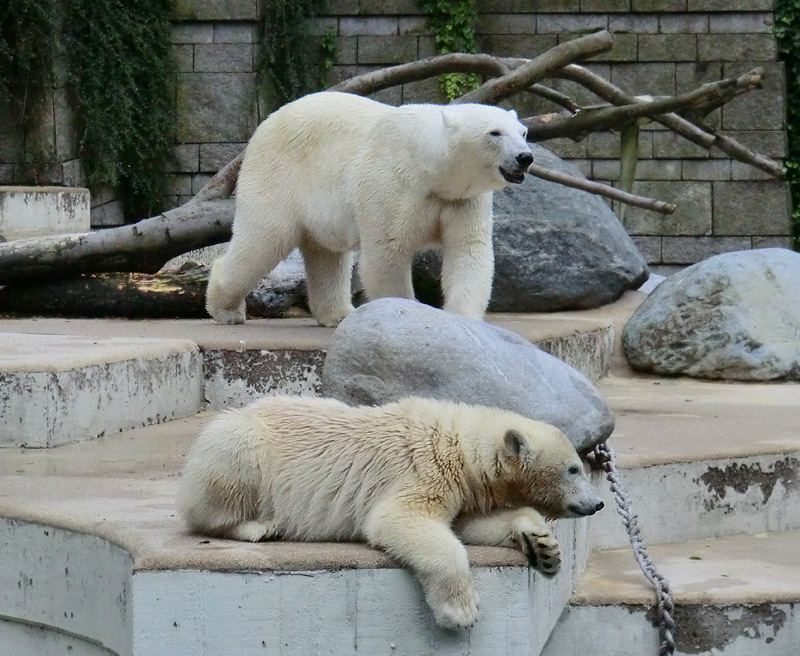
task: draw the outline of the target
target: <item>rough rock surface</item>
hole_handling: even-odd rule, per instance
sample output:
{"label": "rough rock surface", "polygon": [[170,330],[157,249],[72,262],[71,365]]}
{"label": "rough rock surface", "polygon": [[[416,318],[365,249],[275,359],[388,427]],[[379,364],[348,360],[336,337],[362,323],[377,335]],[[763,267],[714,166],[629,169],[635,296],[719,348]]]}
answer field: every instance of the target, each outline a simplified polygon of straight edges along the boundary
{"label": "rough rock surface", "polygon": [[326,358],[322,378],[322,394],[353,404],[378,404],[413,395],[501,407],[556,425],[566,433],[581,454],[607,438],[613,430],[614,419],[606,403],[591,382],[573,368],[535,346],[515,333],[481,322],[454,315],[405,299],[381,299],[362,306],[344,320],[336,330]]}
{"label": "rough rock surface", "polygon": [[800,254],[786,249],[769,249],[733,252],[715,256],[670,276],[656,288],[630,319],[623,332],[622,339],[625,354],[632,368],[664,375],[682,375],[712,379],[751,380],[800,379]]}
{"label": "rough rock surface", "polygon": [[[494,312],[534,312],[593,308],[615,301],[628,289],[636,289],[647,280],[649,273],[646,263],[619,221],[605,202],[594,195],[527,175],[526,183],[494,194],[494,217],[495,276],[489,309]],[[419,299],[434,306],[442,306],[439,281],[441,262],[438,252],[430,251],[418,256],[414,270],[414,284]],[[532,145],[535,163],[580,178],[584,177],[577,169],[540,146]]]}

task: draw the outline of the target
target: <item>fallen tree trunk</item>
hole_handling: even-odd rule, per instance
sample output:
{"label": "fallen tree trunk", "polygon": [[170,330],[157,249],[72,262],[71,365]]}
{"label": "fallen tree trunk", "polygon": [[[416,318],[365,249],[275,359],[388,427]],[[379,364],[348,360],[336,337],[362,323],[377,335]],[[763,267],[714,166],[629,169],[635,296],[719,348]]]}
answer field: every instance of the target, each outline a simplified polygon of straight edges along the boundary
{"label": "fallen tree trunk", "polygon": [[0,245],[0,285],[36,279],[78,275],[82,273],[129,272],[155,273],[170,259],[186,252],[230,240],[235,203],[229,199],[190,203],[135,224],[90,233],[68,234],[11,241]]}
{"label": "fallen tree trunk", "polygon": [[[4,313],[30,315],[33,307],[37,315],[77,318],[126,318],[135,319],[208,318],[205,308],[205,295],[209,272],[208,266],[198,266],[182,270],[159,273],[155,275],[136,273],[106,273],[82,275],[57,281],[41,280],[0,287],[0,307]],[[248,295],[246,301],[248,318],[283,318],[309,315],[305,284],[288,281],[267,286],[261,285]]]}
{"label": "fallen tree trunk", "polygon": [[201,270],[193,270],[188,272],[168,275],[153,275],[134,273],[110,273],[83,275],[58,281],[49,280],[29,282],[0,289],[0,305],[5,313],[18,313],[29,314],[34,307],[38,316],[54,316],[76,318],[203,318],[207,316],[204,306],[205,288],[209,272]]}

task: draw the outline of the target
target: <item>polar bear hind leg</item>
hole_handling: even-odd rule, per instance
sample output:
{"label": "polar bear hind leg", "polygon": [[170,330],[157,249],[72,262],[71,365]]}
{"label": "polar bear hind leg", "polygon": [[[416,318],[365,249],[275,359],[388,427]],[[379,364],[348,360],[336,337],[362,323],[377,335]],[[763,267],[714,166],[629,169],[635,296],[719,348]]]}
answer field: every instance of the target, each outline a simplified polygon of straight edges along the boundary
{"label": "polar bear hind leg", "polygon": [[[263,221],[256,235],[251,234],[251,230],[240,232],[235,231],[226,253],[213,263],[206,295],[206,310],[216,322],[222,324],[240,324],[245,322],[246,315],[245,298],[265,276],[269,274],[291,251],[298,244],[293,230],[279,227],[290,225],[290,218],[274,217],[269,221]],[[251,226],[256,222],[252,220],[248,222]]]}
{"label": "polar bear hind leg", "polygon": [[359,274],[367,295],[370,300],[393,297],[414,300],[415,296],[413,288],[411,266],[414,252],[406,253],[382,247],[377,244],[364,245],[362,239],[362,248],[359,258]]}
{"label": "polar bear hind leg", "polygon": [[406,507],[396,501],[377,505],[372,511],[365,524],[366,536],[371,545],[381,547],[412,571],[423,588],[426,600],[433,612],[436,622],[443,627],[453,629],[463,629],[471,627],[477,619],[479,599],[470,571],[466,550],[445,521]]}
{"label": "polar bear hind leg", "polygon": [[353,257],[352,252],[341,253],[328,250],[316,244],[307,242],[301,246],[306,272],[309,306],[312,314],[321,326],[335,327],[354,309],[352,302],[352,279]]}

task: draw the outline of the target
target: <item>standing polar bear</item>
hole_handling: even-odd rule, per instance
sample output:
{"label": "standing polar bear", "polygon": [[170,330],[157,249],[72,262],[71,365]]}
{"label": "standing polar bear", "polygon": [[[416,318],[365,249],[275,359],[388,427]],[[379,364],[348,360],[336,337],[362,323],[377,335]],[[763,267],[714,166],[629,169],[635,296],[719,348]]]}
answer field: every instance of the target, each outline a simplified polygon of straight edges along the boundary
{"label": "standing polar bear", "polygon": [[447,628],[468,628],[478,617],[478,600],[463,543],[520,548],[532,565],[548,577],[556,573],[560,565],[560,550],[543,517],[577,517],[593,514],[604,505],[593,488],[569,439],[557,428],[505,410],[412,397],[379,407],[352,407],[335,400],[303,397],[268,397],[245,408],[222,413],[205,428],[188,453],[179,494],[179,510],[191,530],[208,535],[250,542],[278,538],[311,541],[357,540],[384,549],[416,574],[437,622]]}
{"label": "standing polar bear", "polygon": [[414,253],[430,246],[440,246],[443,253],[442,284],[446,310],[481,320],[489,301],[493,274],[492,225],[492,192],[511,183],[521,183],[533,157],[526,141],[527,131],[513,111],[478,104],[389,106],[356,95],[322,91],[296,100],[273,113],[258,127],[246,149],[238,180],[233,235],[227,253],[213,264],[207,292],[207,311],[218,323],[235,324],[245,322],[245,296],[297,246],[305,261],[310,310],[320,325],[335,326],[353,309],[351,298],[352,251],[360,249],[359,270],[368,298],[397,297],[413,299],[411,268]]}

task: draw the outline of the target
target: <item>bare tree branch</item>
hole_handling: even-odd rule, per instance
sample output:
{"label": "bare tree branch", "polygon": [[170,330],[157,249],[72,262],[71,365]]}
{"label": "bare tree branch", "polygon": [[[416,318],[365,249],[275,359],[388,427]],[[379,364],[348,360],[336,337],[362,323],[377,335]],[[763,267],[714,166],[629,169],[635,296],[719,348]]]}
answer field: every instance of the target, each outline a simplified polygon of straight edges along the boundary
{"label": "bare tree branch", "polygon": [[537,83],[526,89],[524,91],[533,95],[540,97],[560,106],[573,114],[582,108],[574,102],[570,97],[562,93],[544,85]]}
{"label": "bare tree branch", "polygon": [[528,168],[528,173],[536,177],[570,187],[579,189],[630,205],[665,214],[672,214],[677,206],[665,202],[628,193],[604,184],[578,178],[533,164]]}
{"label": "bare tree branch", "polygon": [[529,135],[538,140],[542,140],[563,137],[569,137],[577,140],[592,132],[614,128],[622,128],[640,118],[653,117],[683,109],[692,108],[698,105],[707,107],[723,98],[733,98],[740,89],[752,89],[751,81],[755,78],[761,79],[757,71],[752,71],[750,75],[725,79],[705,85],[683,94],[651,101],[636,99],[628,104],[584,109],[575,114],[551,114],[523,119],[523,123],[529,127]]}
{"label": "bare tree branch", "polygon": [[542,167],[532,163],[528,169],[528,173],[543,180],[548,180],[575,189],[579,189],[624,203],[662,214],[672,214],[675,210],[675,206],[670,203],[629,193],[601,183],[574,177],[570,175]]}
{"label": "bare tree branch", "polygon": [[473,73],[489,77],[502,76],[509,72],[508,66],[499,58],[485,54],[450,53],[404,64],[381,69],[345,80],[329,88],[328,91],[339,91],[363,95],[368,95],[380,90],[449,73]]}
{"label": "bare tree branch", "polygon": [[[682,117],[674,113],[668,113],[653,117],[654,120],[664,125],[677,134],[706,149],[710,149],[715,146],[732,158],[755,167],[777,178],[785,178],[787,172],[779,164],[746,148],[728,136],[709,133]],[[558,72],[555,76],[577,82],[603,99],[615,105],[626,105],[637,101],[636,97],[628,94],[606,80],[581,66],[570,65]],[[514,66],[514,60],[504,60],[508,64]]]}
{"label": "bare tree branch", "polygon": [[192,203],[229,198],[235,188],[244,154],[243,150],[239,155],[229,162],[213,176],[189,202],[194,202]]}
{"label": "bare tree branch", "polygon": [[467,93],[452,102],[457,103],[474,103],[495,104],[501,100],[520,92],[567,65],[608,51],[613,47],[613,37],[604,30],[559,44],[502,76],[489,80],[477,89]]}

